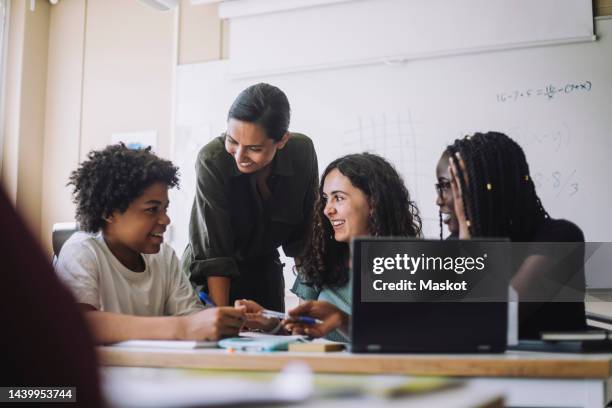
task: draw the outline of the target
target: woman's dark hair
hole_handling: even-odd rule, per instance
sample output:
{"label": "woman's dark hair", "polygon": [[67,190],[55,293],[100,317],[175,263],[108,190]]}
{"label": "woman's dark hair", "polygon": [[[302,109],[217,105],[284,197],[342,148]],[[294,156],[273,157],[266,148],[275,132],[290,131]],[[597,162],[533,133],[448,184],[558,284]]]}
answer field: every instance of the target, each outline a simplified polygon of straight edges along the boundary
{"label": "woman's dark hair", "polygon": [[307,245],[298,267],[300,278],[306,284],[320,288],[324,286],[340,286],[348,282],[348,274],[347,265],[349,253],[349,244],[335,241],[331,224],[323,212],[326,204],[323,194],[323,188],[326,177],[332,170],[337,169],[350,180],[351,184],[362,191],[367,197],[372,212],[369,221],[369,231],[372,236],[399,236],[415,237],[421,235],[421,221],[418,210],[400,176],[392,165],[380,156],[368,153],[347,155],[335,160],[327,166],[322,176],[314,211],[314,222]]}
{"label": "woman's dark hair", "polygon": [[549,216],[536,193],[535,188],[523,150],[518,144],[505,134],[496,132],[475,134],[456,141],[446,149],[445,156],[454,158],[457,152],[465,164],[465,172],[457,165],[458,174],[462,189],[466,217],[470,222],[471,235],[477,237],[507,237],[514,241],[530,241],[537,226]]}
{"label": "woman's dark hair", "polygon": [[231,118],[238,120],[257,124],[263,128],[267,136],[277,142],[281,139],[288,129],[290,121],[290,107],[289,102],[285,94],[277,87],[264,83],[258,83],[247,88],[240,93],[233,103],[228,114],[228,120]]}
{"label": "woman's dark hair", "polygon": [[150,147],[136,150],[127,148],[124,144],[111,145],[102,150],[90,152],[87,156],[87,160],[81,163],[77,169],[71,173],[68,184],[73,186],[73,200],[76,205],[76,218],[82,230],[89,232],[96,232],[103,228],[105,224],[104,218],[110,215],[115,211],[125,212],[129,205],[154,183],[161,182],[171,187],[178,186],[178,169],[170,161],[161,159],[151,152]]}

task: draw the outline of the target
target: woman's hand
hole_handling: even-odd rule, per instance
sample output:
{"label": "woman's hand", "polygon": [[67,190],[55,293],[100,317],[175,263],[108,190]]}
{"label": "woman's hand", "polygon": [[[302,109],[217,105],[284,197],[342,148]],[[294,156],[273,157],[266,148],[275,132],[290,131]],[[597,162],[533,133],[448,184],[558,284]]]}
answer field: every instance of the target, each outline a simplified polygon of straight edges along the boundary
{"label": "woman's hand", "polygon": [[330,303],[322,301],[308,301],[301,304],[288,312],[290,317],[307,316],[322,320],[322,323],[310,325],[289,319],[284,321],[285,328],[293,334],[305,334],[312,337],[323,337],[335,329],[339,329],[348,333],[348,315]]}
{"label": "woman's hand", "polygon": [[471,237],[469,221],[466,216],[465,207],[463,197],[462,185],[459,179],[459,174],[457,168],[457,162],[461,169],[464,176],[465,183],[467,186],[468,178],[465,164],[458,152],[455,154],[456,158],[450,157],[449,160],[450,165],[449,167],[449,171],[451,175],[451,187],[454,205],[454,210],[459,226],[459,239],[470,239]]}
{"label": "woman's hand", "polygon": [[234,305],[237,310],[244,312],[246,319],[244,325],[247,328],[253,330],[260,330],[267,332],[274,330],[278,326],[280,321],[275,318],[267,318],[262,315],[264,308],[254,301],[244,299],[242,300],[236,300]]}

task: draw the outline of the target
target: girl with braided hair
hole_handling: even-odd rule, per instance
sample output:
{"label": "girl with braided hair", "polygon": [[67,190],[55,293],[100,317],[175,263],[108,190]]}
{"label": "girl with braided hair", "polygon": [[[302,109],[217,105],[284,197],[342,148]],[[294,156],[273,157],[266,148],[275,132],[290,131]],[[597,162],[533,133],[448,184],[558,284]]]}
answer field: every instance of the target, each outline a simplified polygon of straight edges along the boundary
{"label": "girl with braided hair", "polygon": [[[322,175],[314,210],[314,219],[305,251],[301,257],[297,268],[299,272],[292,290],[304,302],[288,313],[293,316],[307,315],[321,319],[323,323],[312,325],[304,325],[293,321],[286,322],[286,328],[295,334],[307,334],[314,337],[326,336],[330,340],[345,341],[351,307],[351,279],[349,266],[350,254],[349,246],[352,238],[363,236],[417,237],[421,235],[421,220],[417,209],[401,177],[389,162],[375,154],[363,153],[343,156],[329,164]],[[237,307],[247,307],[247,313],[257,311],[257,306],[249,301],[237,301]]]}
{"label": "girl with braided hair", "polygon": [[[584,242],[584,236],[579,227],[567,220],[551,218],[543,206],[536,192],[522,148],[506,134],[496,132],[477,133],[457,140],[444,151],[438,163],[436,171],[438,182],[436,186],[438,194],[436,202],[440,209],[440,237],[443,237],[442,225],[446,224],[450,233],[450,238],[469,239],[473,237],[505,237],[514,242]],[[563,268],[550,256],[539,249],[520,258],[511,282],[521,300],[530,299],[534,301],[519,303],[519,338],[539,338],[541,331],[566,330],[583,330],[586,326],[583,298],[575,302],[541,302],[549,296],[542,288],[547,279],[566,283],[583,291],[585,286],[583,267],[584,247],[574,253],[570,259],[565,259]]]}

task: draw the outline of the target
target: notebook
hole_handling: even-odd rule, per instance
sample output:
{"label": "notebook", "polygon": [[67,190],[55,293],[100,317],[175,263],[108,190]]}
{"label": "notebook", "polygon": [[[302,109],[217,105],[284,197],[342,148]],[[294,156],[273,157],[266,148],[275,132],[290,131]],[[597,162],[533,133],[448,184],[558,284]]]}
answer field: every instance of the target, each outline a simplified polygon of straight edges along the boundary
{"label": "notebook", "polygon": [[612,339],[611,333],[604,330],[586,330],[584,331],[577,331],[543,332],[541,334],[541,339],[545,341],[585,341],[608,340]]}
{"label": "notebook", "polygon": [[245,336],[246,333],[241,333],[240,337],[234,337],[223,339],[218,342],[219,347],[229,349],[240,351],[262,352],[277,351],[287,351],[290,343],[307,341],[306,336],[298,335],[289,336],[281,335],[271,335],[251,333]]}
{"label": "notebook", "polygon": [[558,341],[528,340],[520,340],[518,344],[514,346],[508,347],[510,350],[523,351],[559,352],[572,353],[608,353],[612,352],[612,341],[608,340],[590,340]]}

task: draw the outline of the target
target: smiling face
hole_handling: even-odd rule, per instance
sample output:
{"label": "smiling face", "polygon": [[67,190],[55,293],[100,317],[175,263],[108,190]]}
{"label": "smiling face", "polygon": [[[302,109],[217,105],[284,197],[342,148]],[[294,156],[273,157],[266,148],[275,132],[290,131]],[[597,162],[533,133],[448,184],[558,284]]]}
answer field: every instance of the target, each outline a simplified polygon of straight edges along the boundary
{"label": "smiling face", "polygon": [[105,239],[113,254],[128,268],[133,264],[135,259],[140,259],[140,254],[151,254],[159,252],[163,239],[163,234],[170,223],[170,219],[167,214],[167,209],[169,204],[168,195],[168,186],[162,182],[157,182],[148,187],[140,196],[130,203],[126,211],[122,213],[117,210],[110,216],[106,218],[106,224],[103,231]]}
{"label": "smiling face", "polygon": [[228,122],[228,128],[225,139],[225,147],[227,152],[234,157],[237,166],[240,172],[247,174],[256,172],[265,168],[272,162],[278,149],[282,149],[285,145],[289,137],[286,133],[282,139],[277,142],[267,136],[263,128],[256,124],[235,119],[230,118]]}
{"label": "smiling face", "polygon": [[447,225],[449,232],[454,235],[459,234],[459,226],[455,212],[454,203],[451,187],[451,176],[449,168],[450,165],[447,154],[443,154],[438,163],[436,169],[436,175],[438,182],[436,203],[439,207],[442,217],[443,223]]}
{"label": "smiling face", "polygon": [[337,168],[328,173],[324,180],[323,191],[323,198],[325,202],[324,213],[331,223],[334,233],[334,239],[339,242],[350,242],[354,237],[371,235],[368,228],[371,209],[367,197],[363,191],[353,186],[349,179],[341,173]]}

